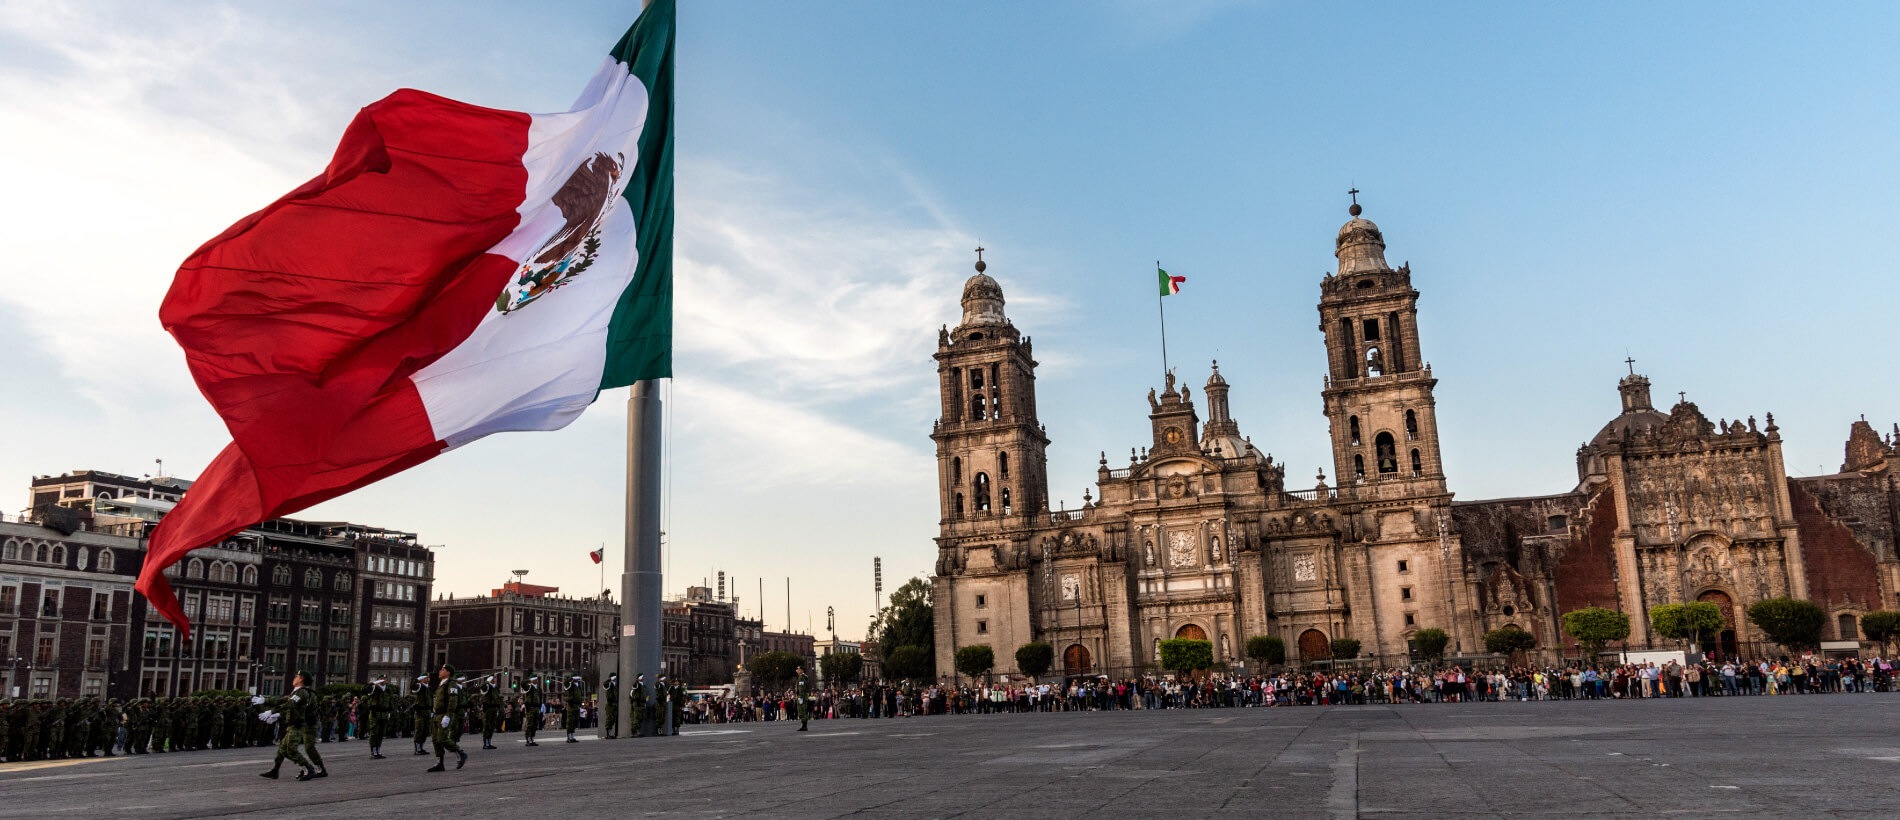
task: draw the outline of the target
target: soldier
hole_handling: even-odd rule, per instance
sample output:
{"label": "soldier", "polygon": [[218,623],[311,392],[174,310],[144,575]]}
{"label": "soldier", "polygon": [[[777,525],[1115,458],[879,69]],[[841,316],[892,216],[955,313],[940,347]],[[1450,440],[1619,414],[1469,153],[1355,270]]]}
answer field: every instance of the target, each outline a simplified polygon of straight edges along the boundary
{"label": "soldier", "polygon": [[480,708],[483,744],[482,748],[488,750],[496,749],[492,742],[493,735],[502,726],[502,697],[496,682],[498,675],[492,675],[485,679],[476,696],[477,702]]}
{"label": "soldier", "polygon": [[292,678],[293,689],[290,694],[273,702],[273,706],[281,709],[281,713],[275,711],[265,712],[266,718],[283,720],[283,735],[278,745],[271,770],[259,774],[263,777],[277,780],[282,763],[286,758],[299,765],[298,782],[327,777],[327,771],[316,749],[313,736],[316,726],[316,698],[306,687],[310,678],[309,673],[300,671]]}
{"label": "soldier", "polygon": [[811,692],[810,683],[802,664],[796,668],[797,679],[795,689],[796,707],[801,726],[797,731],[808,731],[808,723],[811,718],[812,706],[810,698]]}
{"label": "soldier", "polygon": [[648,705],[649,701],[643,674],[636,674],[634,684],[629,694],[630,702],[630,717],[635,737],[644,737],[644,728],[648,715]]}
{"label": "soldier", "polygon": [[36,701],[31,704],[25,716],[22,743],[23,751],[21,757],[25,760],[43,760],[42,747],[42,736],[48,704],[43,701]]}
{"label": "soldier", "polygon": [[462,686],[454,680],[455,668],[445,663],[438,672],[438,679],[433,688],[432,710],[441,717],[432,727],[432,740],[437,763],[426,771],[431,772],[445,772],[445,752],[455,752],[458,756],[457,769],[463,768],[468,756],[459,747],[454,738],[451,727],[464,714],[461,705]]}
{"label": "soldier", "polygon": [[103,718],[95,727],[95,746],[103,748],[105,757],[113,757],[115,747],[119,746],[119,732],[123,724],[123,710],[118,700],[114,698],[107,701],[102,708]]}
{"label": "soldier", "polygon": [[541,724],[541,715],[544,709],[544,702],[537,678],[530,674],[527,680],[527,686],[522,695],[522,723],[526,746],[532,747],[538,745],[535,741],[535,735]]}
{"label": "soldier", "polygon": [[579,723],[580,710],[585,696],[585,686],[583,678],[579,675],[572,675],[567,683],[564,697],[563,728],[566,734],[566,742],[571,743],[579,742],[575,736]]}
{"label": "soldier", "polygon": [[614,739],[618,738],[619,689],[617,673],[610,673],[603,683],[603,701],[604,707],[600,729],[599,736],[605,739]]}
{"label": "soldier", "polygon": [[319,700],[317,708],[318,736],[318,743],[328,743],[334,730],[337,708],[334,696],[324,696]]}
{"label": "soldier", "polygon": [[654,693],[651,705],[652,718],[655,736],[668,736],[667,718],[671,715],[670,701],[672,694],[671,683],[666,675],[662,674],[657,676],[654,688]]}
{"label": "soldier", "polygon": [[429,684],[428,676],[423,675],[417,677],[416,686],[411,698],[414,748],[414,754],[418,756],[427,755],[424,744],[431,736],[431,721],[433,705],[433,693]]}
{"label": "soldier", "polygon": [[370,690],[360,701],[358,706],[359,718],[363,720],[370,744],[371,759],[386,759],[381,752],[381,746],[390,716],[391,695],[387,688],[387,678],[379,676],[375,681]]}

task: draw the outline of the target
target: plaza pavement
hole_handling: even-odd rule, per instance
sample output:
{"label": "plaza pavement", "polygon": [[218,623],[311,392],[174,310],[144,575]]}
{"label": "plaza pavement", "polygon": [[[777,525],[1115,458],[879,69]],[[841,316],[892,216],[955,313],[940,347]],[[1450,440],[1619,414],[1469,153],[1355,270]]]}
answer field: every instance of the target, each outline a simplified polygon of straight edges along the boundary
{"label": "plaza pavement", "polygon": [[1106,817],[1236,815],[1286,817],[1900,817],[1900,694],[1613,702],[1503,703],[965,716],[815,722],[801,735],[793,722],[688,727],[681,737],[562,743],[559,735],[531,750],[510,736],[498,751],[481,751],[479,738],[467,738],[468,768],[432,775],[405,739],[388,743],[388,760],[370,761],[363,741],[319,745],[333,776],[306,783],[261,780],[270,751],[247,749],[0,766],[0,818],[116,817],[155,818],[244,817],[346,818],[491,816],[553,818],[668,816]]}

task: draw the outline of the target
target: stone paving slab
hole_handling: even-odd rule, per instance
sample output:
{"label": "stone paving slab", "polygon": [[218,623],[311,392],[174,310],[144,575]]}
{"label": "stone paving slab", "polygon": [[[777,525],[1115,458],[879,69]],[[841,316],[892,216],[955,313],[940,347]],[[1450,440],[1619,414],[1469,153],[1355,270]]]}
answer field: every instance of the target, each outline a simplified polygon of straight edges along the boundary
{"label": "stone paving slab", "polygon": [[238,817],[359,818],[495,811],[561,819],[601,816],[732,817],[1126,817],[1234,815],[1299,818],[1690,817],[1900,817],[1900,694],[1621,702],[1509,703],[970,716],[816,722],[807,734],[784,722],[693,727],[678,737],[544,744],[532,750],[510,741],[494,752],[472,748],[468,768],[431,775],[405,740],[390,743],[388,760],[371,761],[364,742],[320,744],[332,777],[307,783],[256,778],[269,762],[269,750],[251,749],[0,765],[0,818],[114,817],[163,818]]}

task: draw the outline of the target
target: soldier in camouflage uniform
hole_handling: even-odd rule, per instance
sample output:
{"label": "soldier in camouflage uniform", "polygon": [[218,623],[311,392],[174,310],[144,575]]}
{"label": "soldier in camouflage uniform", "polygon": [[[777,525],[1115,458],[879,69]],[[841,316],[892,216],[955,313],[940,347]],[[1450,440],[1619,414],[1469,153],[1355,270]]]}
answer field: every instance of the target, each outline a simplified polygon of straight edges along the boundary
{"label": "soldier in camouflage uniform", "polygon": [[572,675],[566,685],[563,701],[563,728],[566,735],[565,742],[572,743],[579,742],[575,735],[579,725],[580,712],[585,696],[585,686],[583,678],[579,675]]}
{"label": "soldier in camouflage uniform", "polygon": [[433,693],[429,684],[428,676],[424,675],[417,678],[416,687],[411,696],[414,749],[414,754],[418,756],[427,755],[424,744],[431,736],[431,721],[433,705]]}
{"label": "soldier in camouflage uniform", "polygon": [[496,749],[492,742],[493,734],[502,727],[502,695],[496,684],[496,676],[492,675],[484,680],[475,697],[481,713],[481,722],[483,743],[482,748],[488,750]]}
{"label": "soldier in camouflage uniform", "polygon": [[141,754],[146,753],[149,740],[150,727],[147,718],[149,698],[140,697],[130,702],[125,709],[125,719],[127,731],[127,754]]}
{"label": "soldier in camouflage uniform", "polygon": [[635,737],[644,737],[644,729],[649,713],[649,699],[643,674],[637,674],[629,694],[630,718]]}
{"label": "soldier in camouflage uniform", "polygon": [[277,780],[282,762],[287,759],[299,765],[300,771],[296,779],[302,781],[327,777],[327,771],[316,749],[313,736],[316,728],[315,695],[306,688],[310,677],[306,672],[298,672],[292,680],[293,690],[289,695],[271,702],[275,711],[264,714],[277,716],[284,724],[284,732],[273,761],[273,768],[259,776]]}
{"label": "soldier in camouflage uniform", "polygon": [[796,707],[801,726],[797,731],[808,731],[808,724],[812,714],[811,690],[810,682],[801,664],[797,669],[797,680],[795,688]]}
{"label": "soldier in camouflage uniform", "polygon": [[530,673],[526,680],[526,687],[522,694],[522,724],[525,740],[525,746],[531,747],[536,746],[535,736],[542,722],[542,713],[545,701],[536,677]]}
{"label": "soldier in camouflage uniform", "polygon": [[387,678],[379,677],[372,686],[370,691],[358,703],[359,718],[367,731],[372,759],[385,759],[381,751],[381,744],[391,718],[390,711],[392,696],[387,687]]}
{"label": "soldier in camouflage uniform", "polygon": [[650,708],[653,727],[655,736],[668,736],[666,721],[670,713],[671,686],[667,676],[663,674],[657,676]]}
{"label": "soldier in camouflage uniform", "polygon": [[603,708],[598,735],[604,739],[616,739],[618,735],[619,697],[619,687],[617,673],[610,673],[603,683],[602,702]]}
{"label": "soldier in camouflage uniform", "polygon": [[461,708],[462,686],[454,680],[455,668],[445,663],[438,673],[438,680],[434,687],[433,711],[441,716],[433,727],[433,745],[438,761],[428,772],[445,772],[445,752],[455,752],[458,756],[457,770],[464,766],[468,756],[461,750],[455,740],[451,725],[462,717],[465,711]]}

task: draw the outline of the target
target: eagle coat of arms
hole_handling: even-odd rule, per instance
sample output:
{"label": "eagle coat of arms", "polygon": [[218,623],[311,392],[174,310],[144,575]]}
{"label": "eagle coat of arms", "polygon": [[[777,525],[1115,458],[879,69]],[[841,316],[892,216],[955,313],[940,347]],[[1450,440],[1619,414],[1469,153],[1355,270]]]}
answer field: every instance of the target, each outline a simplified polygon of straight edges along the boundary
{"label": "eagle coat of arms", "polygon": [[611,156],[598,152],[580,164],[550,200],[565,218],[563,226],[519,267],[513,280],[496,299],[496,311],[506,315],[569,283],[592,265],[600,250],[599,225],[615,205],[624,155]]}

